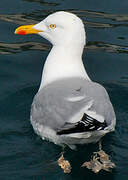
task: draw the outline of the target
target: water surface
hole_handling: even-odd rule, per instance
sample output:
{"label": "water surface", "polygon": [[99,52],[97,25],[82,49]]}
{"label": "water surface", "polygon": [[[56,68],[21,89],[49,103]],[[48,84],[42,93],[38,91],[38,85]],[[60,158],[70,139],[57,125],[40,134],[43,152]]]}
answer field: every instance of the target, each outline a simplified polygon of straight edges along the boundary
{"label": "water surface", "polygon": [[[103,179],[120,180],[126,180],[128,176],[128,100],[128,38],[127,34],[128,30],[128,1],[112,0],[94,0],[81,0],[77,1],[71,0],[11,0],[0,0],[0,84],[0,133],[0,179],[3,180],[85,180],[99,180]],[[33,98],[38,89],[40,81],[43,66],[51,46],[47,41],[37,35],[17,36],[13,32],[19,25],[36,23],[44,19],[47,15],[59,10],[65,10],[77,14],[84,22],[87,34],[87,45],[84,50],[83,59],[87,71],[91,79],[104,85],[109,94],[115,110],[117,118],[116,132],[106,135],[103,139],[103,148],[111,156],[117,167],[110,173],[101,171],[97,176],[87,169],[80,168],[81,164],[86,160],[88,160],[93,152],[98,150],[98,145],[91,144],[78,147],[78,151],[73,151],[67,148],[64,156],[69,159],[73,168],[71,174],[65,175],[57,165],[56,161],[61,154],[61,148],[51,143],[42,140],[34,133],[29,120],[30,109]]]}

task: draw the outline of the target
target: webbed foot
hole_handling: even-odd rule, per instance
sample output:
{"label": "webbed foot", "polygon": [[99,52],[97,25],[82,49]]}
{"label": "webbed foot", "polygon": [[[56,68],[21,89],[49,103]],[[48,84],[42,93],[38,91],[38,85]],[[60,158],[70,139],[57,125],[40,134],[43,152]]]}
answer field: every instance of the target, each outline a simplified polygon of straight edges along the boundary
{"label": "webbed foot", "polygon": [[88,162],[83,163],[82,167],[88,167],[86,168],[91,169],[94,173],[98,173],[99,171],[103,169],[103,170],[108,171],[112,170],[111,169],[116,167],[115,163],[113,163],[110,159],[109,155],[105,153],[102,149],[101,140],[99,143],[99,150],[98,152],[94,152],[94,155],[93,155],[91,160]]}

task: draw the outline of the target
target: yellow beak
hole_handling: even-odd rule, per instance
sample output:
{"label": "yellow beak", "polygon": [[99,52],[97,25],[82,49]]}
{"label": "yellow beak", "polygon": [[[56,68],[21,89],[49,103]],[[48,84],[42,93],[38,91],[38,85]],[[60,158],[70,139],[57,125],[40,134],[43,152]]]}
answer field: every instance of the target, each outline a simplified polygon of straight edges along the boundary
{"label": "yellow beak", "polygon": [[36,25],[24,25],[19,27],[15,30],[15,34],[25,35],[30,34],[38,34],[40,32],[44,32],[42,30],[38,30],[33,27]]}

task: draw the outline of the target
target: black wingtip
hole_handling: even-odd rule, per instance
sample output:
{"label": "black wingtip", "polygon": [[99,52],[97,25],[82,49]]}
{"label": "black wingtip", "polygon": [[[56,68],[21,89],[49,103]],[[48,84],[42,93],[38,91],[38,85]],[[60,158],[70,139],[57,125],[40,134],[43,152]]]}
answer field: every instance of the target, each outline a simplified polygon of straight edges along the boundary
{"label": "black wingtip", "polygon": [[68,129],[57,131],[57,135],[61,135],[75,133],[80,133],[94,131],[104,130],[107,126],[107,125],[106,121],[102,122],[104,123],[100,122],[99,121],[84,113],[83,117],[82,118],[79,122],[74,125],[74,127]]}

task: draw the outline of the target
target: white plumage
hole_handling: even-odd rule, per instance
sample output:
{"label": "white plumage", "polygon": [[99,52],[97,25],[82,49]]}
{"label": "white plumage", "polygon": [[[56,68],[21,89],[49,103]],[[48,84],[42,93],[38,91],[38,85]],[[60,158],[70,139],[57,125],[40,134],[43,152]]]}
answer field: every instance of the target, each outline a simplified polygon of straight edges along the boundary
{"label": "white plumage", "polygon": [[43,139],[47,139],[57,144],[61,145],[65,144],[72,148],[77,144],[96,142],[103,136],[107,133],[112,131],[115,129],[116,119],[114,111],[108,95],[105,89],[100,85],[94,82],[92,82],[88,76],[82,61],[82,54],[86,39],[86,33],[85,35],[84,25],[80,18],[75,15],[71,13],[61,11],[50,15],[45,19],[39,23],[31,26],[31,30],[27,27],[22,27],[17,30],[16,29],[16,33],[23,34],[27,34],[32,32],[40,35],[51,42],[53,46],[46,60],[43,71],[39,90],[35,97],[32,105],[31,114],[31,122],[35,130]]}

